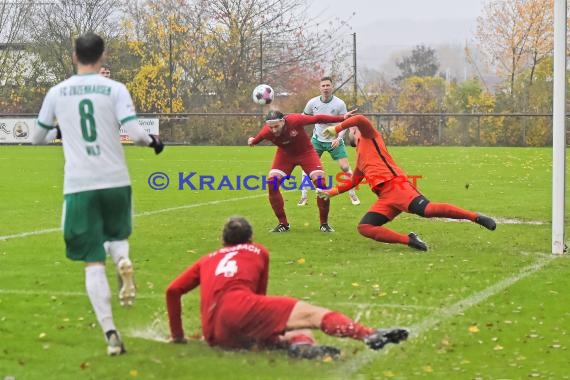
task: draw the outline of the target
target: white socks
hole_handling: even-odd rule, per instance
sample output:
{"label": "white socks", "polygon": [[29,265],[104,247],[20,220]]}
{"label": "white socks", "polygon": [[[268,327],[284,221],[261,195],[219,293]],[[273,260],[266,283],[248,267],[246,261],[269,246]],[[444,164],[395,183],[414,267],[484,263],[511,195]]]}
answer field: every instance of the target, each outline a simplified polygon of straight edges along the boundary
{"label": "white socks", "polygon": [[104,265],[89,265],[85,267],[85,283],[87,293],[100,325],[104,332],[111,330],[116,330],[112,315],[111,302],[111,291],[107,279]]}
{"label": "white socks", "polygon": [[118,266],[119,261],[123,258],[129,259],[129,245],[128,240],[122,240],[120,241],[109,241],[104,243],[105,251],[109,254],[113,261],[116,266]]}

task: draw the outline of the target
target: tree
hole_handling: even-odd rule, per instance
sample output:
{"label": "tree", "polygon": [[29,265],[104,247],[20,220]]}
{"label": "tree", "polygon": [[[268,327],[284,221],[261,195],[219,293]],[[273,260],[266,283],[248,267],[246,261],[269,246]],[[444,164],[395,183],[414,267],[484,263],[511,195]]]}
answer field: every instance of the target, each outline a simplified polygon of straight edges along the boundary
{"label": "tree", "polygon": [[[413,76],[403,80],[400,93],[398,97],[397,108],[398,112],[429,113],[441,112],[441,108],[445,91],[445,81],[439,77],[423,77]],[[408,119],[402,118],[398,120],[395,135],[401,134],[405,134],[408,143],[427,145],[433,145],[439,143],[439,120],[428,116],[421,116]]]}
{"label": "tree", "polygon": [[115,0],[61,0],[35,4],[29,26],[29,48],[37,58],[34,67],[35,73],[33,77],[42,82],[54,83],[62,80],[74,72],[74,66],[71,60],[71,55],[74,39],[84,33],[90,31],[98,33],[106,39],[116,35],[117,28],[116,21],[116,15],[119,10]]}
{"label": "tree", "polygon": [[402,73],[395,79],[396,82],[400,82],[405,79],[413,76],[420,77],[428,77],[436,75],[439,69],[439,64],[435,50],[424,45],[417,45],[412,51],[410,55],[405,57],[400,61],[395,64]]}
{"label": "tree", "polygon": [[29,67],[30,61],[25,49],[25,27],[32,10],[32,1],[24,0],[19,2],[13,1],[2,1],[0,4],[0,108],[5,112],[23,112],[22,105],[26,104],[27,97],[23,96],[29,92],[24,90],[26,77],[29,73]]}
{"label": "tree", "polygon": [[20,2],[12,1],[2,1],[0,4],[0,83],[4,86],[7,84],[17,84],[24,73],[23,70],[17,70],[25,67],[25,51],[24,47],[26,22],[30,15],[32,8],[32,1],[25,0]]}
{"label": "tree", "polygon": [[[300,0],[201,0],[192,2],[183,0],[147,0],[128,6],[126,22],[130,49],[140,60],[142,66],[129,85],[143,110],[170,111],[163,103],[170,95],[170,85],[175,103],[183,109],[204,110],[214,107],[230,111],[249,109],[254,106],[250,100],[251,89],[261,80],[270,84],[279,92],[299,91],[300,73],[314,71],[322,73],[323,61],[335,61],[337,45],[325,43],[324,32],[313,32],[305,27],[309,22],[304,13],[305,2]],[[332,27],[327,37],[334,39],[335,31]]]}
{"label": "tree", "polygon": [[498,74],[503,76],[507,83],[506,88],[507,94],[513,96],[516,79],[523,71],[530,68],[530,74],[527,79],[531,85],[534,78],[534,72],[538,64],[544,59],[552,54],[553,48],[553,0],[495,0],[486,4],[483,11],[483,15],[478,18],[476,36],[479,42],[479,49],[485,53],[488,62],[495,66]]}

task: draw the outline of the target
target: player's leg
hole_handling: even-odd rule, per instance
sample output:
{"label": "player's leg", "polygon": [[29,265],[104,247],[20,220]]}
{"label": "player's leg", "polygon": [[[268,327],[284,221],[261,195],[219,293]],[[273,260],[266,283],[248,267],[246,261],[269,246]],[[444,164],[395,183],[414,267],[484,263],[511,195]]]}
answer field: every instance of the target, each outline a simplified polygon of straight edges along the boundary
{"label": "player's leg", "polygon": [[[335,148],[330,150],[329,152],[333,160],[336,160],[340,168],[343,172],[351,175],[352,171],[348,159],[348,157],[345,146],[344,141],[341,140],[341,143]],[[360,201],[358,197],[354,188],[348,191],[349,197],[353,205],[359,205]]]}
{"label": "player's leg", "polygon": [[67,257],[72,260],[85,261],[85,285],[87,294],[98,321],[107,339],[107,354],[112,355],[123,354],[125,350],[113,320],[111,302],[111,294],[104,265],[106,256],[103,246],[104,239],[103,228],[103,222],[100,212],[98,195],[101,190],[96,190],[69,194],[65,195],[63,226]]}
{"label": "player's leg", "polygon": [[267,179],[267,185],[269,201],[276,217],[278,220],[278,225],[270,231],[273,232],[285,232],[289,230],[290,226],[285,213],[283,196],[280,191],[282,178],[290,174],[294,168],[294,164],[291,158],[282,150],[278,149],[272,164],[272,168],[269,172]]}
{"label": "player's leg", "polygon": [[319,329],[329,335],[337,337],[346,337],[365,342],[371,349],[380,349],[387,343],[397,343],[408,338],[408,331],[404,329],[375,329],[361,324],[338,312],[301,301],[298,301],[295,305],[287,321],[287,329],[291,330],[304,329],[308,328],[313,329]]}
{"label": "player's leg", "polygon": [[136,288],[134,280],[134,271],[132,262],[129,256],[129,245],[128,238],[132,231],[132,201],[131,197],[132,191],[130,186],[106,189],[101,191],[101,208],[104,220],[105,250],[111,257],[116,266],[119,283],[119,290],[118,295],[121,306],[132,306],[136,293]]}
{"label": "player's leg", "polygon": [[[328,217],[330,209],[330,200],[328,199],[326,200],[319,197],[317,199],[317,204],[319,211],[320,227],[320,231],[325,232],[334,232],[334,230],[328,223]],[[326,188],[326,175],[324,171],[320,170],[314,170],[310,172],[310,177],[313,184],[317,188]]]}
{"label": "player's leg", "polygon": [[[307,187],[302,187],[301,190],[301,197],[298,202],[297,205],[298,206],[304,206],[307,204],[308,200],[308,191]],[[305,183],[306,179],[305,178],[309,176],[303,171],[302,172],[301,176],[302,178],[302,182],[300,183]]]}
{"label": "player's leg", "polygon": [[[304,171],[308,173],[316,189],[317,188],[326,188],[326,175],[324,171],[319,157],[315,151],[311,151],[304,155],[301,160],[300,164]],[[320,228],[321,232],[334,232],[334,230],[328,223],[328,218],[330,206],[330,200],[326,200],[319,197],[317,200],[317,205],[319,210]]]}
{"label": "player's leg", "polygon": [[[494,220],[488,216],[464,209],[448,203],[437,203],[431,202],[423,195],[416,191],[412,200],[408,204],[405,210],[408,212],[424,217],[429,218],[440,217],[444,218],[469,220],[482,226],[490,230],[496,230],[496,224]],[[405,185],[411,187],[411,184]],[[412,192],[412,190],[407,191]]]}
{"label": "player's leg", "polygon": [[[318,141],[315,137],[312,137],[311,142],[319,158],[320,158],[325,150],[325,147],[323,147],[323,143]],[[311,188],[302,187],[301,192],[301,197],[297,205],[300,206],[306,206],[308,199],[308,192]],[[301,183],[308,183],[309,177],[308,173],[303,170],[302,169],[302,174]]]}
{"label": "player's leg", "polygon": [[357,228],[360,234],[366,237],[380,242],[396,244],[403,244],[422,251],[427,251],[427,246],[414,232],[407,235],[397,232],[382,226],[397,217],[401,212],[398,206],[398,191],[382,185],[378,193],[378,199],[369,209],[358,224]]}

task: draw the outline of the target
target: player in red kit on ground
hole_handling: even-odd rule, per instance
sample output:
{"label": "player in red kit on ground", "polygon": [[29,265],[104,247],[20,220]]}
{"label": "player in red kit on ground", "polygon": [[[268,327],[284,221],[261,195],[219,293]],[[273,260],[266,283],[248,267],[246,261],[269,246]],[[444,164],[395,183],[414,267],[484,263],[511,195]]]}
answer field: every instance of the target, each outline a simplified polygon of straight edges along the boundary
{"label": "player in red kit on ground", "polygon": [[[294,168],[298,165],[308,174],[316,188],[325,188],[325,174],[321,161],[312,144],[309,137],[304,129],[304,126],[318,123],[329,123],[340,122],[353,115],[354,111],[350,111],[343,115],[317,115],[291,114],[285,115],[279,111],[273,110],[268,113],[265,118],[265,124],[257,135],[248,139],[248,145],[253,146],[264,140],[268,140],[278,147],[267,180],[270,203],[279,223],[271,232],[284,232],[289,231],[290,227],[284,208],[284,200],[279,189],[284,177],[290,176]],[[328,199],[317,199],[320,219],[320,230],[324,232],[334,232],[333,228],[328,224],[329,204]]]}
{"label": "player in red kit on ground", "polygon": [[408,180],[405,172],[397,165],[387,149],[380,133],[375,129],[367,118],[361,115],[357,115],[336,126],[328,127],[324,133],[335,137],[340,131],[350,128],[349,138],[352,145],[356,146],[357,157],[356,168],[351,178],[328,190],[317,189],[317,196],[326,199],[349,190],[365,180],[378,198],[358,224],[358,232],[366,237],[380,242],[405,244],[413,248],[423,251],[427,251],[427,246],[414,232],[407,235],[398,233],[382,226],[403,212],[413,213],[426,218],[438,217],[469,220],[491,230],[495,230],[497,223],[490,217],[449,204],[431,202],[414,187]]}
{"label": "player in red kit on ground", "polygon": [[166,291],[166,298],[170,330],[170,341],[174,343],[186,343],[182,320],[181,297],[200,285],[200,310],[203,336],[209,345],[230,349],[273,348],[287,349],[290,356],[304,358],[339,357],[340,351],[334,347],[317,345],[310,329],[319,329],[331,336],[346,337],[362,341],[372,349],[378,350],[388,343],[397,343],[408,338],[408,331],[404,329],[375,329],[364,326],[337,312],[288,297],[266,295],[269,267],[269,255],[267,249],[261,245],[252,242],[252,227],[246,219],[241,217],[231,217],[224,226],[222,236],[224,247],[202,257],[171,282]]}

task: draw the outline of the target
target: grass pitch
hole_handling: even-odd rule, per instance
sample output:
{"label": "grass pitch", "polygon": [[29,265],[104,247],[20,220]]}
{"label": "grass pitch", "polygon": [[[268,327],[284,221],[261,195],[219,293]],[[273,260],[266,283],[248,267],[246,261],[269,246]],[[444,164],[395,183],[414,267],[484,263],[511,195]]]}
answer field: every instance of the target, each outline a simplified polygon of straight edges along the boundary
{"label": "grass pitch", "polygon": [[[286,209],[293,230],[280,235],[266,232],[277,224],[264,190],[236,190],[236,175],[267,175],[275,147],[169,147],[158,157],[147,149],[127,147],[127,154],[134,191],[134,232],[130,240],[139,294],[133,309],[123,309],[113,300],[115,322],[122,333],[129,353],[119,357],[106,357],[104,339],[85,294],[82,264],[67,261],[59,225],[61,216],[63,163],[61,147],[0,146],[1,184],[0,229],[0,379],[295,379],[377,379],[452,378],[471,379],[570,378],[569,294],[570,282],[568,256],[551,257],[551,150],[524,148],[463,148],[419,147],[391,148],[392,154],[409,175],[421,175],[417,186],[432,201],[453,203],[497,218],[498,228],[493,233],[471,223],[431,219],[404,214],[388,225],[399,232],[416,232],[431,248],[426,254],[402,246],[381,244],[361,237],[354,228],[375,197],[365,185],[358,191],[362,205],[353,207],[345,194],[332,199],[330,223],[337,231],[331,234],[320,233],[315,198],[305,207],[296,207],[299,191],[285,191]],[[183,346],[164,343],[167,333],[164,291],[169,281],[204,253],[218,249],[221,228],[227,216],[244,215],[254,224],[255,240],[267,246],[272,254],[269,293],[289,295],[343,312],[367,325],[382,327],[407,326],[413,332],[408,342],[373,353],[358,341],[334,339],[316,331],[320,342],[339,346],[344,353],[340,362],[290,360],[283,352],[229,352],[211,348],[197,338]],[[184,298],[184,321],[187,334],[200,337],[197,290]],[[198,176],[214,176],[216,188],[225,174],[235,189],[200,190]],[[151,190],[147,178],[156,171],[169,175],[170,185],[163,191]],[[185,176],[196,171],[192,182],[198,189],[178,189],[179,173]],[[107,274],[115,297],[117,288],[110,260]],[[324,163],[329,173],[338,172],[336,164],[324,156]]]}

